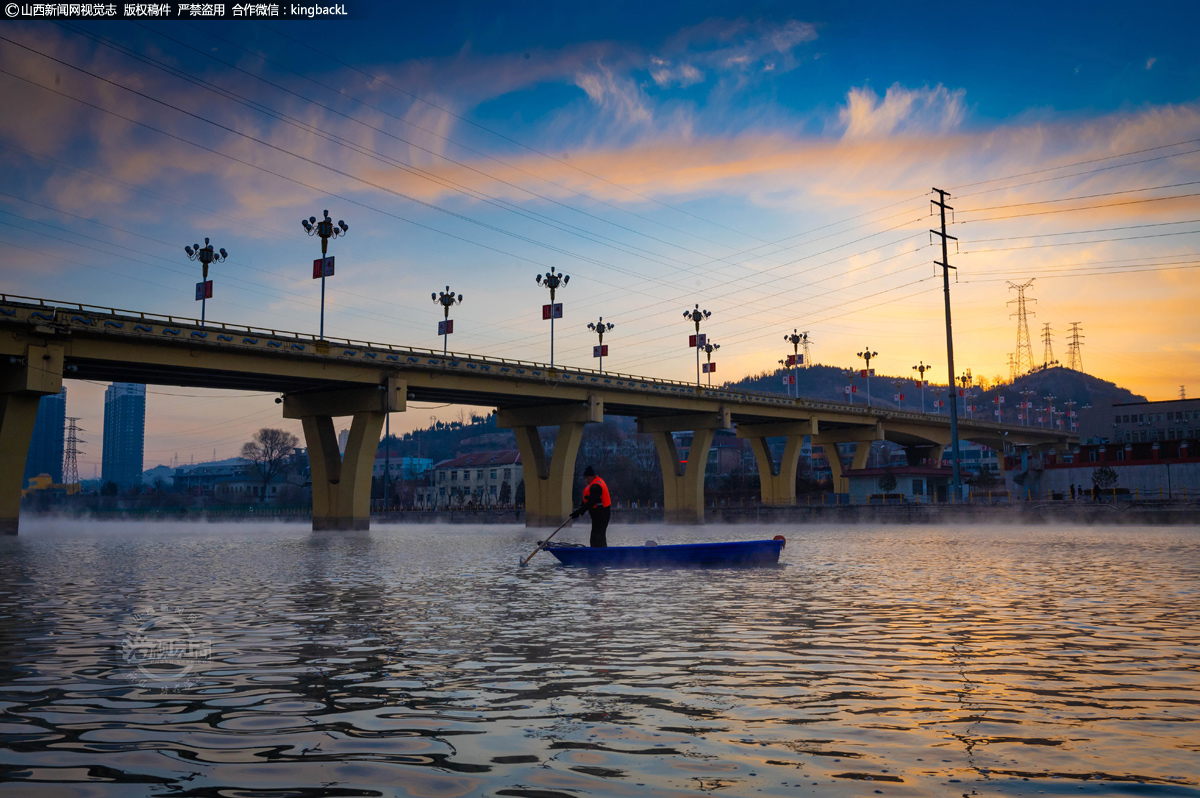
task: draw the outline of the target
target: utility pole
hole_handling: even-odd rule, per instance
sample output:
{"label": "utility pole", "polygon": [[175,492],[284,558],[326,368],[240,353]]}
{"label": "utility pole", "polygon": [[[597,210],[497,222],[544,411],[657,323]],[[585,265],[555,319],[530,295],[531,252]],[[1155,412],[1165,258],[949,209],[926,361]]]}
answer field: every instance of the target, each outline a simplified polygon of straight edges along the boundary
{"label": "utility pole", "polygon": [[[803,333],[799,333],[798,329],[794,328],[793,334],[784,336],[785,341],[792,343],[794,348],[794,353],[789,358],[789,375],[791,384],[796,384],[794,367],[796,359],[800,359],[799,350],[800,345],[803,344],[805,351],[804,361],[807,362],[808,336],[808,332]],[[798,397],[798,387],[796,394]]]}
{"label": "utility pole", "polygon": [[1053,365],[1057,365],[1057,361],[1053,358],[1052,335],[1051,324],[1047,322],[1043,326],[1043,330],[1042,337],[1044,345],[1044,354],[1043,371]]}
{"label": "utility pole", "polygon": [[857,353],[858,357],[865,359],[866,367],[861,373],[866,379],[867,393],[867,406],[871,407],[870,378],[873,372],[869,365],[871,358],[876,357],[879,353],[871,351],[868,346],[861,352]]}
{"label": "utility pole", "polygon": [[78,444],[86,442],[78,439],[77,433],[82,430],[77,425],[78,417],[68,417],[67,437],[64,449],[63,474],[63,481],[65,485],[79,484],[81,480],[78,471]]}
{"label": "utility pole", "polygon": [[[935,188],[939,199],[931,201],[940,209],[940,230],[931,230],[931,233],[940,237],[942,246],[942,261],[935,264],[943,267],[943,278],[949,384],[952,388],[955,383],[953,351],[952,322],[948,273],[952,267],[948,262],[948,240],[952,239],[957,242],[957,238],[949,235],[946,231],[946,210],[954,210],[944,202],[949,196],[948,192]],[[957,502],[961,494],[960,445],[958,431],[957,406],[953,400],[950,404],[950,422],[951,426],[953,481],[954,501]]]}
{"label": "utility pole", "polygon": [[1032,350],[1028,327],[1026,301],[1036,302],[1036,300],[1026,300],[1025,292],[1035,280],[1030,278],[1026,283],[1019,285],[1009,281],[1008,286],[1019,293],[1017,299],[1008,301],[1008,304],[1017,303],[1017,312],[1011,315],[1016,316],[1018,320],[1017,343],[1015,356],[1016,370],[1017,374],[1024,374],[1032,371],[1034,367],[1032,356]]}
{"label": "utility pole", "polygon": [[1080,331],[1081,322],[1071,322],[1071,327],[1070,336],[1068,340],[1068,368],[1078,371],[1083,371],[1082,362],[1081,349],[1083,336]]}

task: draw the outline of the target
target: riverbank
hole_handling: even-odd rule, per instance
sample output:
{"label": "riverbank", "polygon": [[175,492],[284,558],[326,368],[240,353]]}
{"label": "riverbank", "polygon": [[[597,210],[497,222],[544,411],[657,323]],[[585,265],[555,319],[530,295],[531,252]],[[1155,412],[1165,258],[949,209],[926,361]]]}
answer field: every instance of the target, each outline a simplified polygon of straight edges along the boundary
{"label": "riverbank", "polygon": [[[1022,502],[1010,504],[916,504],[777,507],[773,506],[708,508],[705,514],[705,523],[802,525],[807,524],[863,525],[868,524],[992,524],[1039,525],[1043,524],[1128,525],[1200,525],[1200,503],[1166,502]],[[116,508],[75,512],[25,512],[22,517],[56,517],[96,521],[259,522],[310,523],[311,511],[305,508],[253,508],[241,510],[202,508],[153,508],[121,509]],[[525,523],[523,510],[464,510],[375,512],[371,515],[372,524],[471,524],[488,525]],[[615,508],[611,519],[615,525],[664,524],[662,508]],[[588,524],[586,517],[575,526]]]}

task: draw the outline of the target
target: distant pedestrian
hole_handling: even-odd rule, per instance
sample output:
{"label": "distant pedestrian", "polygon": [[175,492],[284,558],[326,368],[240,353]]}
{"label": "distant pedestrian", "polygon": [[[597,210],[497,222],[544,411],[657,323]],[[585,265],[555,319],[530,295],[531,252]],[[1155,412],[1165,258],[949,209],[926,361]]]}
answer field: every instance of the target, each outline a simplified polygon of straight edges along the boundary
{"label": "distant pedestrian", "polygon": [[1076,499],[1076,488],[1073,482],[1070,486],[1070,498],[1073,503]]}

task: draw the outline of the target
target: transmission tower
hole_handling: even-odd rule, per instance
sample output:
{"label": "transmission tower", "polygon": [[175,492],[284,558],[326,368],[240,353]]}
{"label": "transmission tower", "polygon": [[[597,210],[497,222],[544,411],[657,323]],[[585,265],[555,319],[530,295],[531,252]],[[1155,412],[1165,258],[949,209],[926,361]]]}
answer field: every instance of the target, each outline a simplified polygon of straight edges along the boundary
{"label": "transmission tower", "polygon": [[809,332],[807,331],[802,334],[803,338],[802,345],[804,353],[804,366],[807,370],[811,365],[811,362],[809,350],[810,344]]}
{"label": "transmission tower", "polygon": [[1180,385],[1180,400],[1186,400],[1186,391],[1184,385]]}
{"label": "transmission tower", "polygon": [[1045,323],[1043,326],[1042,339],[1044,346],[1044,354],[1043,369],[1046,369],[1053,365],[1057,364],[1053,356],[1052,335],[1051,323]]}
{"label": "transmission tower", "polygon": [[1009,381],[1011,383],[1015,382],[1016,376],[1016,366],[1013,353],[1008,353]]}
{"label": "transmission tower", "polygon": [[79,484],[81,480],[79,476],[77,458],[79,453],[78,444],[87,442],[78,439],[77,433],[82,430],[75,425],[79,417],[68,417],[67,438],[65,442],[63,466],[63,481],[65,485]]}
{"label": "transmission tower", "polygon": [[1032,371],[1034,367],[1027,317],[1028,313],[1026,306],[1026,302],[1036,302],[1036,300],[1027,300],[1024,291],[1032,285],[1035,279],[1031,279],[1020,285],[1008,281],[1009,289],[1015,289],[1018,294],[1017,300],[1009,300],[1008,304],[1017,303],[1017,311],[1012,315],[1018,317],[1017,342],[1015,355],[1016,373],[1023,374]]}
{"label": "transmission tower", "polygon": [[1070,334],[1068,341],[1068,368],[1078,371],[1083,371],[1081,349],[1083,336],[1080,331],[1080,322],[1072,322]]}

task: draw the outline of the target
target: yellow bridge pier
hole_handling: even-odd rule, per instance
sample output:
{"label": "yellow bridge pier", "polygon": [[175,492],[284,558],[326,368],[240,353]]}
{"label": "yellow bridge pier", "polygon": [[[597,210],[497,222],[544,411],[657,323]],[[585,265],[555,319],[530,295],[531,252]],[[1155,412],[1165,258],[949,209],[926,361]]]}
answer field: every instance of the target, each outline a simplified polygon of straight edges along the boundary
{"label": "yellow bridge pier", "polygon": [[16,535],[18,531],[21,494],[26,458],[32,436],[40,397],[61,392],[64,363],[64,351],[62,346],[44,346],[26,343],[23,356],[9,355],[8,362],[0,366],[0,534]]}

